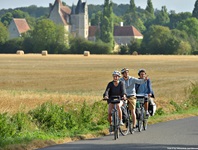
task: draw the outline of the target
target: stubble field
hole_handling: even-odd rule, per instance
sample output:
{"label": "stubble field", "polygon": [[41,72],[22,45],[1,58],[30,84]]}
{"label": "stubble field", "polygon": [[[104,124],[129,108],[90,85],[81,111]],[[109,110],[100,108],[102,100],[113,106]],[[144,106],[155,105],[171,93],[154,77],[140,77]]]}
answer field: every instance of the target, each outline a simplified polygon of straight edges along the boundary
{"label": "stubble field", "polygon": [[152,86],[155,93],[158,108],[162,107],[164,111],[169,111],[173,108],[169,105],[170,99],[180,104],[183,104],[188,95],[187,91],[190,85],[198,81],[198,56],[170,56],[156,55],[138,56],[106,55],[92,55],[88,57],[84,57],[83,55],[54,55],[42,56],[37,54],[17,55],[8,55],[0,54],[0,113],[6,112],[10,113],[14,113],[18,111],[28,111],[47,101],[51,101],[55,103],[68,105],[68,109],[75,107],[76,104],[80,104],[85,100],[89,102],[99,101],[102,99],[102,95],[108,82],[112,80],[111,73],[115,70],[120,70],[124,67],[130,68],[130,76],[138,77],[137,74],[138,69],[145,68],[152,82]]}

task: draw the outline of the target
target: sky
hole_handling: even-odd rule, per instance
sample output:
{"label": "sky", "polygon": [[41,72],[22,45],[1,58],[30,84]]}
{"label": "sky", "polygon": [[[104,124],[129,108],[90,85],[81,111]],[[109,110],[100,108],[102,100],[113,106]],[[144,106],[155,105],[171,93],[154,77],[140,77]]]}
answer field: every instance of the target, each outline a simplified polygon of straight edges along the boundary
{"label": "sky", "polygon": [[[183,12],[192,12],[194,8],[194,3],[195,5],[196,0],[152,0],[153,5],[154,9],[161,9],[162,6],[166,6],[168,11],[175,10],[176,13]],[[0,0],[0,9],[6,9],[11,8],[24,7],[32,5],[47,7],[49,6],[49,3],[54,3],[55,0]],[[147,4],[147,0],[134,0],[136,6],[145,9]],[[87,4],[104,4],[104,0],[81,0],[83,1],[87,1]],[[78,0],[61,0],[64,1],[67,5],[71,6],[73,4],[77,5]],[[115,3],[120,4],[129,4],[130,2],[130,0],[111,0]]]}

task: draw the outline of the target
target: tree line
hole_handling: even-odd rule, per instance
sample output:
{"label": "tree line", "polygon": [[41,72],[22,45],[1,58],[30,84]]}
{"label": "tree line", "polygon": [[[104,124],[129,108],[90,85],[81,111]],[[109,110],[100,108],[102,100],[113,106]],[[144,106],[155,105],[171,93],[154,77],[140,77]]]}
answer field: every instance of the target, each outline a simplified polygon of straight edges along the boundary
{"label": "tree line", "polygon": [[[18,8],[16,9],[0,10],[0,21],[1,19],[0,28],[0,53],[12,52],[11,49],[15,50],[17,45],[17,49],[24,49],[28,52],[37,52],[43,49],[48,49],[50,53],[80,53],[84,50],[91,50],[95,53],[112,53],[112,49],[115,44],[113,36],[113,27],[123,22],[125,26],[134,25],[144,36],[143,40],[131,39],[131,43],[128,45],[124,45],[120,46],[119,54],[131,54],[135,52],[142,54],[198,54],[198,43],[196,42],[198,39],[198,0],[196,1],[192,12],[185,12],[177,13],[174,11],[167,12],[166,6],[162,6],[161,10],[154,9],[152,2],[152,0],[147,0],[147,5],[145,9],[136,6],[134,0],[129,0],[129,4],[124,4],[118,5],[109,0],[104,0],[104,5],[89,5],[89,22],[93,25],[97,26],[100,25],[100,34],[96,35],[96,42],[87,41],[79,38],[74,38],[63,31],[63,27],[53,24],[47,17],[49,13],[49,8],[33,6]],[[16,18],[26,18],[26,19],[32,30],[20,38],[8,40],[7,28],[13,17]],[[39,30],[39,29],[48,27],[48,31]],[[68,36],[64,36],[66,33]],[[92,50],[94,46],[94,51]]]}

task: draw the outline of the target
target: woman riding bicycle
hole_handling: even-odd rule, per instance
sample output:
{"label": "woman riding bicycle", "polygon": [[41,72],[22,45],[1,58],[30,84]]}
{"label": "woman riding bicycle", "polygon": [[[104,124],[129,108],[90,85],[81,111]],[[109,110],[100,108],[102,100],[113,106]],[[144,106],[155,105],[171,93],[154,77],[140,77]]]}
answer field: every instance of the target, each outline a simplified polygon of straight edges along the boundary
{"label": "woman riding bicycle", "polygon": [[[112,74],[113,77],[113,81],[109,82],[107,86],[103,96],[104,96],[104,99],[108,99],[108,120],[110,124],[110,132],[112,131],[112,127],[111,112],[113,108],[113,105],[115,104],[111,104],[110,99],[111,101],[111,97],[116,96],[118,96],[125,100],[126,100],[126,92],[125,88],[124,83],[119,80],[121,75],[119,71],[114,71]],[[120,125],[124,125],[122,121],[122,115],[121,106],[123,105],[123,101],[119,101],[121,102],[115,105],[117,105],[118,113],[119,113]]]}

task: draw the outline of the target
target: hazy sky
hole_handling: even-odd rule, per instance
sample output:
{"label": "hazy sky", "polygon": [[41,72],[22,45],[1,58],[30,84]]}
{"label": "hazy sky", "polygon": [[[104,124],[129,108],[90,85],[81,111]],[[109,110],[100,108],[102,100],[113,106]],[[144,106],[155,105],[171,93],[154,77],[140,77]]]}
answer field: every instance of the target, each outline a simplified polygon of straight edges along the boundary
{"label": "hazy sky", "polygon": [[[179,12],[186,12],[186,11],[190,12],[194,9],[194,5],[196,0],[152,0],[152,1],[154,8],[161,9],[161,7],[165,5],[167,7],[168,11],[173,10],[174,10],[178,13]],[[55,0],[0,0],[0,9],[6,8],[4,9],[11,8],[23,7],[25,6],[34,5],[48,7],[49,5],[49,3],[54,3]],[[136,6],[140,6],[141,8],[145,8],[147,4],[147,0],[135,0],[135,2]],[[103,4],[104,2],[104,0],[86,0],[88,4]],[[113,0],[114,3],[121,4],[129,4],[130,2],[130,0]],[[67,3],[70,7],[71,6],[73,2],[76,6],[78,0],[61,0]]]}

